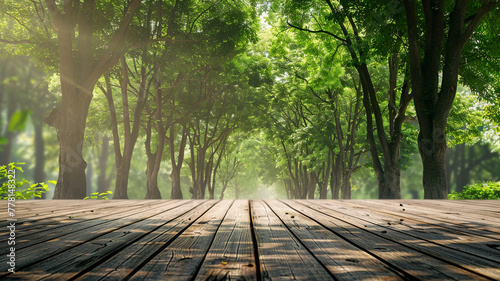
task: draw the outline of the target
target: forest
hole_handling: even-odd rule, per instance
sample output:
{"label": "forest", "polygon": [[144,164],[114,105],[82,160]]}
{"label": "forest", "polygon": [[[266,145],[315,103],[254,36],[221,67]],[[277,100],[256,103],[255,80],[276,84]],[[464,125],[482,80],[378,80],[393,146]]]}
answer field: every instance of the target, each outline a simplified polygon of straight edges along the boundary
{"label": "forest", "polygon": [[32,195],[46,199],[82,199],[88,197],[116,199],[226,199],[231,198],[350,199],[445,199],[471,186],[496,186],[500,193],[500,2],[492,0],[391,0],[385,1],[303,0],[5,0],[0,3],[0,165],[18,165],[17,178],[23,178]]}

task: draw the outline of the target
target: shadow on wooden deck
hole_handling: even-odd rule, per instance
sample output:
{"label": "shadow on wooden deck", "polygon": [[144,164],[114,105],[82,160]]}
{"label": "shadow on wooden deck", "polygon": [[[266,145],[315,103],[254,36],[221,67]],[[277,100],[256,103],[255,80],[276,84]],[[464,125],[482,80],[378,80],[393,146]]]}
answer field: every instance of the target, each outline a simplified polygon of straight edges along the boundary
{"label": "shadow on wooden deck", "polygon": [[18,203],[16,216],[15,273],[8,273],[7,256],[10,252],[7,239],[1,240],[0,255],[4,257],[4,262],[0,263],[2,280],[273,280],[500,280],[500,201],[459,201],[365,200],[267,200],[263,201],[231,200],[153,200],[149,201],[129,200],[106,201],[26,201]]}

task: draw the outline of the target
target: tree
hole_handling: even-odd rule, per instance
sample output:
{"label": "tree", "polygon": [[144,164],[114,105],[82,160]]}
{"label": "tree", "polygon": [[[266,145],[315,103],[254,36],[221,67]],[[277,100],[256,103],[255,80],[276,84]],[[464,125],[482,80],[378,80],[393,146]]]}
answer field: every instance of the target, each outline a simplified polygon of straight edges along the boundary
{"label": "tree", "polygon": [[[115,153],[116,176],[115,191],[113,197],[115,199],[128,199],[127,190],[130,167],[134,147],[138,137],[141,123],[141,114],[144,108],[146,101],[146,96],[152,82],[150,75],[153,69],[147,69],[144,54],[139,60],[142,66],[138,69],[134,68],[136,72],[131,75],[139,80],[134,84],[138,85],[137,89],[133,86],[129,88],[132,84],[129,77],[131,71],[125,58],[121,57],[121,71],[119,77],[122,106],[123,136],[123,154],[120,145],[120,138],[118,127],[117,111],[113,99],[113,92],[110,78],[105,75],[105,87],[99,85],[99,87],[106,97],[111,117],[111,126],[113,134],[114,151]],[[132,108],[129,103],[129,92],[135,93],[135,97],[136,104]],[[134,65],[136,65],[136,58],[132,58]],[[130,109],[134,110],[130,115]]]}
{"label": "tree", "polygon": [[[400,65],[399,57],[402,50],[401,43],[394,39],[401,36],[395,28],[377,28],[378,39],[369,33],[371,26],[367,23],[371,11],[382,6],[377,2],[359,1],[355,2],[347,1],[333,2],[329,0],[322,1],[311,1],[304,5],[298,1],[292,1],[283,7],[281,13],[287,16],[283,21],[289,27],[304,33],[317,35],[321,43],[329,46],[328,55],[339,57],[342,53],[339,49],[345,47],[346,57],[339,58],[347,65],[352,66],[357,70],[363,95],[363,103],[366,113],[366,130],[372,159],[379,186],[379,198],[400,198],[400,172],[401,166],[399,162],[402,131],[406,110],[411,100],[409,93],[409,81],[406,75],[398,88],[397,84]],[[385,78],[389,86],[386,96],[381,96],[380,91],[376,86],[373,79],[373,72],[370,68],[370,61],[380,60],[380,54],[384,55],[390,70],[389,76]],[[378,41],[386,41],[384,49],[378,49],[379,56],[373,49]],[[381,106],[385,103],[389,110],[382,110]],[[399,98],[396,91],[400,87],[400,93]],[[386,46],[390,41],[391,47]]]}
{"label": "tree", "polygon": [[[46,0],[44,5],[40,2],[34,2],[26,1],[25,5],[30,7],[30,22],[33,18],[41,20],[35,28],[30,28],[23,23],[25,12],[17,12],[15,4],[7,7],[8,11],[3,13],[15,20],[19,24],[18,28],[24,29],[21,35],[28,34],[30,39],[7,40],[2,38],[4,42],[29,44],[40,43],[41,48],[27,50],[30,54],[41,57],[48,57],[55,51],[51,48],[56,44],[58,51],[57,58],[52,58],[51,64],[59,63],[57,70],[60,74],[62,97],[60,106],[54,109],[46,118],[46,122],[57,130],[60,147],[59,166],[59,175],[53,199],[80,199],[85,196],[86,182],[85,171],[86,163],[82,155],[82,151],[86,120],[94,87],[101,75],[117,63],[130,46],[127,36],[129,26],[133,19],[135,11],[139,8],[141,1],[133,0],[124,6],[106,2],[97,3],[93,0],[86,0],[81,3],[77,0],[65,1],[59,4],[54,0]],[[51,41],[52,36],[57,37],[57,44]],[[121,8],[124,13],[118,12]]]}
{"label": "tree", "polygon": [[464,48],[483,18],[489,13],[495,13],[497,19],[500,12],[499,6],[500,2],[484,0],[480,3],[461,0],[457,0],[447,4],[444,0],[421,1],[422,7],[417,9],[415,1],[404,0],[406,15],[410,62],[411,83],[420,130],[418,140],[419,150],[423,164],[423,184],[425,193],[424,198],[431,199],[443,199],[447,198],[448,189],[446,179],[446,124],[456,93],[462,54]]}

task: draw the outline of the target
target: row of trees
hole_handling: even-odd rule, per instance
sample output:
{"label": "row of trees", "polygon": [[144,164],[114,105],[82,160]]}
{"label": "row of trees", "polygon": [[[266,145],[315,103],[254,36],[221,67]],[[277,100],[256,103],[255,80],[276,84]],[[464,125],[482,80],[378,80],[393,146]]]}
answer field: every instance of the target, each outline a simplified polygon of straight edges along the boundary
{"label": "row of trees", "polygon": [[[446,198],[448,191],[446,179],[446,157],[447,143],[446,128],[458,87],[459,73],[463,83],[490,101],[498,102],[498,98],[490,95],[498,91],[499,66],[494,57],[497,51],[487,47],[495,44],[499,23],[495,18],[499,11],[499,1],[485,1],[481,3],[462,1],[450,3],[443,1],[421,1],[421,7],[413,1],[392,1],[388,3],[379,1],[323,1],[289,1],[284,4],[276,3],[273,8],[281,26],[287,26],[299,32],[292,43],[303,46],[305,53],[309,53],[316,57],[320,56],[321,61],[315,69],[326,82],[317,82],[313,73],[301,75],[301,71],[310,71],[310,66],[298,65],[299,71],[295,71],[295,76],[305,81],[312,94],[325,102],[332,101],[332,94],[327,99],[319,97],[318,92],[332,93],[331,79],[324,72],[331,72],[339,66],[330,64],[330,57],[338,57],[345,67],[355,71],[356,77],[353,87],[358,93],[356,101],[363,100],[366,138],[376,176],[378,180],[379,198],[400,198],[400,169],[405,166],[401,162],[402,140],[406,139],[405,128],[407,119],[412,117],[418,121],[418,147],[423,165],[423,184],[426,198]],[[354,144],[355,137],[344,132],[355,132],[356,122],[347,117],[346,131],[339,130],[339,121],[335,122],[337,129],[328,132],[334,132],[341,152],[339,160],[349,168],[333,177],[338,179],[347,177],[355,168],[353,159],[356,152],[347,146]],[[407,114],[407,109],[413,99],[415,115]],[[357,117],[357,103],[351,110],[349,117]],[[387,70],[381,76],[380,66]],[[345,191],[345,198],[349,198],[348,187]],[[343,138],[347,139],[346,148],[342,143]],[[337,86],[336,91],[342,91],[342,86]],[[308,77],[316,81],[309,84]],[[343,157],[342,152],[351,155]]]}
{"label": "row of trees", "polygon": [[[161,198],[158,177],[161,165],[168,165],[171,183],[170,199],[185,198],[181,187],[182,177],[189,177],[191,198],[215,198],[217,185],[221,188],[221,199],[230,181],[235,187],[235,193],[240,194],[240,183],[259,176],[266,184],[282,184],[289,198],[328,198],[351,198],[351,175],[367,166],[374,170],[378,183],[379,198],[401,198],[400,170],[411,166],[411,152],[418,150],[422,159],[425,198],[446,198],[451,173],[446,174],[447,129],[457,135],[466,130],[456,130],[448,119],[461,84],[476,92],[491,109],[485,114],[484,130],[495,128],[499,98],[492,93],[498,93],[498,48],[493,48],[500,25],[495,19],[499,12],[499,2],[423,1],[420,6],[412,1],[358,1],[354,2],[326,0],[248,3],[244,1],[116,1],[70,0],[59,3],[53,0],[8,3],[3,5],[1,27],[1,42],[6,53],[29,56],[48,73],[56,73],[61,79],[55,89],[61,92],[60,102],[44,120],[56,130],[60,146],[58,182],[54,194],[55,199],[84,198],[86,193],[84,146],[92,143],[101,149],[99,168],[103,187],[115,176],[114,198],[128,199],[128,184],[133,155],[138,149],[146,155],[146,199]],[[115,173],[110,176],[107,172],[109,142],[114,152]],[[6,115],[10,121],[16,111],[14,105]],[[249,155],[248,149],[260,151],[259,155]],[[271,28],[262,22],[266,15]],[[6,144],[13,143],[8,133]]]}

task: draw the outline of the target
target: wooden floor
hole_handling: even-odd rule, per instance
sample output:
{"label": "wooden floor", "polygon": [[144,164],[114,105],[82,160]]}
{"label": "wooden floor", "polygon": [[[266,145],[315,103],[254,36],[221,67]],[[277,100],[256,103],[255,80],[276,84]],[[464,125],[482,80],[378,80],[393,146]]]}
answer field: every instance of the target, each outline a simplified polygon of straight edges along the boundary
{"label": "wooden floor", "polygon": [[40,201],[16,201],[15,258],[15,274],[8,273],[7,257],[9,253],[6,210],[2,215],[0,273],[1,280],[500,280],[500,201],[346,200],[341,201],[321,200],[248,201],[244,200],[182,200]]}

